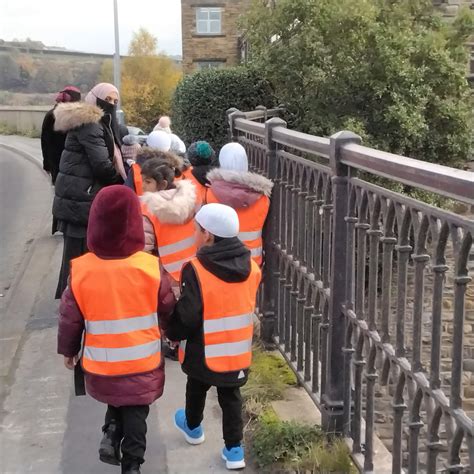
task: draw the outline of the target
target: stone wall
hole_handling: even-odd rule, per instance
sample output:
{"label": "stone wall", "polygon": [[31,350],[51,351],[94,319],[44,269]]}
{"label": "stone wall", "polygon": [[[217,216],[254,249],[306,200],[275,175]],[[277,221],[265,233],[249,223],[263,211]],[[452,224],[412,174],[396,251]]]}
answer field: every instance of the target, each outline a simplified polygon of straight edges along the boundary
{"label": "stone wall", "polygon": [[23,133],[38,132],[41,130],[43,120],[46,113],[53,106],[0,106],[0,123],[15,131]]}
{"label": "stone wall", "polygon": [[[226,66],[236,65],[240,62],[239,39],[239,35],[237,23],[239,16],[244,10],[248,0],[226,0],[214,2],[207,2],[204,0],[182,0],[182,29],[183,51],[183,70],[186,74],[196,69],[196,61],[209,61],[216,60],[225,61]],[[197,35],[196,28],[196,7],[200,6],[219,7],[223,9],[222,20],[222,34],[218,35]]]}

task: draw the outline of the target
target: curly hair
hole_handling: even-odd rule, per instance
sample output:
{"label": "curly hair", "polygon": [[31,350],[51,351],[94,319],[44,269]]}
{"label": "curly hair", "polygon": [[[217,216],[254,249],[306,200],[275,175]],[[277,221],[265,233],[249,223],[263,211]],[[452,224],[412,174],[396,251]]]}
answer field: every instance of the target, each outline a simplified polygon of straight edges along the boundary
{"label": "curly hair", "polygon": [[176,177],[180,176],[185,168],[185,164],[183,159],[177,156],[170,152],[160,151],[156,149],[148,147],[142,147],[137,154],[137,163],[143,166],[144,163],[151,159],[160,159],[166,161],[174,171]]}
{"label": "curly hair", "polygon": [[141,168],[141,173],[143,177],[149,178],[153,179],[159,184],[166,180],[168,184],[167,189],[173,188],[174,186],[175,170],[166,159],[160,158],[151,158],[144,162]]}

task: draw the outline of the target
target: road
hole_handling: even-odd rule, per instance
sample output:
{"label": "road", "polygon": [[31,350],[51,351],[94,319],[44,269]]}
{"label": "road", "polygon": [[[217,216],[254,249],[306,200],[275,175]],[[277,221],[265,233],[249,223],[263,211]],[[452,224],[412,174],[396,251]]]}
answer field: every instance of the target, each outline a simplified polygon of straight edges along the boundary
{"label": "road", "polygon": [[2,247],[2,251],[0,255],[0,293],[6,296],[23,257],[29,246],[40,230],[40,227],[51,210],[52,188],[47,185],[46,177],[39,167],[15,153],[5,149],[0,149],[0,240]]}
{"label": "road", "polygon": [[[53,299],[61,257],[61,236],[50,236],[50,222],[51,188],[37,164],[30,160],[39,159],[39,142],[15,137],[0,137],[1,209],[2,269],[2,284],[9,287],[3,303],[0,324],[0,473],[17,474],[29,473],[42,474],[118,474],[119,468],[99,463],[97,451],[106,407],[88,397],[74,397],[72,374],[64,368],[61,357],[56,354],[57,314],[58,302]],[[183,405],[185,380],[178,363],[167,361],[165,394],[152,407],[148,421],[148,446],[142,474],[161,473],[179,474],[184,473],[226,473],[219,453],[222,448],[221,415],[215,391],[209,393],[205,416],[206,443],[200,446],[188,446],[172,424],[174,411]],[[2,145],[6,143],[32,155],[29,160],[15,152],[5,150]],[[245,473],[254,472],[249,467]]]}

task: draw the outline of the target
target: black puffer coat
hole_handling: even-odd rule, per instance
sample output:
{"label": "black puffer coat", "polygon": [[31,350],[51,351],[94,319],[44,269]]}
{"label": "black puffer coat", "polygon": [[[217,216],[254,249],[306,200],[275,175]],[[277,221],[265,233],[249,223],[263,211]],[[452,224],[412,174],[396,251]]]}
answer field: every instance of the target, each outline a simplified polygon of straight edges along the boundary
{"label": "black puffer coat", "polygon": [[114,146],[114,139],[110,125],[104,116],[102,110],[95,106],[85,103],[65,103],[58,105],[54,111],[55,123],[55,130],[67,133],[64,150],[62,154],[58,174],[55,185],[55,196],[53,206],[53,214],[58,220],[81,226],[87,226],[90,208],[95,195],[105,186],[123,182],[113,166]]}

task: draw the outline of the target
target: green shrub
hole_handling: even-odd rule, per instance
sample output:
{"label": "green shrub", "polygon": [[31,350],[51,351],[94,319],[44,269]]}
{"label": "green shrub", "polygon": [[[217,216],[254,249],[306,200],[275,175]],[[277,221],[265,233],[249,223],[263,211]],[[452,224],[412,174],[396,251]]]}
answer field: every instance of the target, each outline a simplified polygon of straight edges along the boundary
{"label": "green shrub", "polygon": [[350,451],[344,440],[336,438],[331,440],[326,440],[314,444],[311,448],[309,452],[301,461],[297,463],[297,470],[304,472],[309,471],[313,473],[353,473],[355,474],[359,472],[350,460]]}
{"label": "green shrub", "polygon": [[173,129],[183,140],[189,144],[194,141],[203,139],[209,141],[214,147],[219,148],[228,141],[228,127],[226,113],[228,109],[234,107],[243,111],[254,110],[257,105],[274,106],[274,98],[269,83],[255,70],[242,67],[203,70],[183,78],[175,92],[172,105]]}
{"label": "green shrub", "polygon": [[304,425],[294,422],[282,422],[271,412],[266,412],[259,418],[257,426],[253,434],[252,443],[252,450],[257,464],[261,467],[277,464],[286,465],[299,462],[306,457],[313,447],[313,443],[322,441],[324,436],[320,428],[316,426]]}
{"label": "green shrub", "polygon": [[318,426],[311,425],[294,422],[286,422],[279,420],[273,410],[266,410],[260,416],[252,437],[252,453],[259,468],[266,472],[265,467],[270,472],[294,471],[303,472],[309,471],[316,473],[356,473],[357,471],[351,461],[349,449],[343,440],[338,438],[327,437]]}
{"label": "green shrub", "polygon": [[474,31],[474,14],[464,9],[453,22],[445,22],[436,14],[431,0],[279,0],[272,9],[259,0],[254,0],[253,6],[244,18],[242,26],[251,45],[251,61],[273,85],[276,95],[288,111],[287,119],[291,128],[325,137],[343,129],[351,129],[363,136],[365,145],[427,161],[461,166],[468,158],[472,139],[472,102],[466,76],[468,57],[465,42]]}

